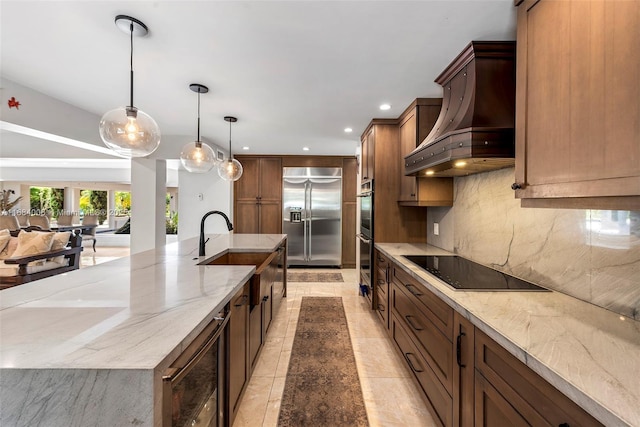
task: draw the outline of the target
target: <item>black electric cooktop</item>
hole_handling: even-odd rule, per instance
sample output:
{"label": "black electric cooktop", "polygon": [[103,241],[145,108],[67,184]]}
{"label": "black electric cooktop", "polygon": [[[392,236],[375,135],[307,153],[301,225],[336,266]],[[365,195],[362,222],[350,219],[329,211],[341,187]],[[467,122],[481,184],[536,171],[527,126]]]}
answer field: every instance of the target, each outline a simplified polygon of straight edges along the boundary
{"label": "black electric cooktop", "polygon": [[492,291],[509,290],[548,291],[546,289],[531,283],[455,255],[443,256],[409,256],[403,256],[418,266],[437,277],[456,289],[465,290],[488,290]]}

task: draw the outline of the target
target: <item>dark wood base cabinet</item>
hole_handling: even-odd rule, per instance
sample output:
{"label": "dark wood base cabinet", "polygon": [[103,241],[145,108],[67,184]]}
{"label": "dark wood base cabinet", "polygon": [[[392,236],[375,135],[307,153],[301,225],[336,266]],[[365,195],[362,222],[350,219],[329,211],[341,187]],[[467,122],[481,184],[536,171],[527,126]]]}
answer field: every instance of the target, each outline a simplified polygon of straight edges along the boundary
{"label": "dark wood base cabinet", "polygon": [[380,252],[374,249],[373,290],[376,311],[386,329],[389,329],[390,325],[389,315],[390,273],[390,266],[388,258]]}
{"label": "dark wood base cabinet", "polygon": [[249,281],[234,295],[229,304],[229,320],[226,330],[227,347],[225,382],[226,395],[225,406],[225,418],[231,427],[237,414],[243,394],[246,388],[265,340],[273,317],[281,305],[282,298],[286,297],[286,239],[277,250],[271,253],[228,253],[211,262],[213,264],[256,265],[256,271]]}
{"label": "dark wood base cabinet", "polygon": [[250,293],[249,281],[244,286],[231,300],[228,329],[229,348],[228,385],[228,403],[229,401],[228,413],[229,425],[232,425],[238,410],[242,395],[248,382],[250,374],[249,365],[248,339],[249,317],[249,291]]}
{"label": "dark wood base cabinet", "polygon": [[436,421],[442,426],[452,426],[453,412],[453,401],[451,397],[440,383],[436,375],[416,345],[410,337],[410,333],[403,327],[404,322],[399,320],[395,313],[392,311],[390,331],[393,341],[412,372],[419,385],[423,391],[430,410]]}
{"label": "dark wood base cabinet", "polygon": [[529,425],[536,426],[603,426],[581,408],[481,331],[475,330],[475,426]]}
{"label": "dark wood base cabinet", "polygon": [[598,421],[489,337],[405,271],[376,250],[376,293],[379,317],[389,332],[394,344],[422,390],[428,406],[439,425],[461,427],[548,426],[572,427],[579,426],[602,426]]}

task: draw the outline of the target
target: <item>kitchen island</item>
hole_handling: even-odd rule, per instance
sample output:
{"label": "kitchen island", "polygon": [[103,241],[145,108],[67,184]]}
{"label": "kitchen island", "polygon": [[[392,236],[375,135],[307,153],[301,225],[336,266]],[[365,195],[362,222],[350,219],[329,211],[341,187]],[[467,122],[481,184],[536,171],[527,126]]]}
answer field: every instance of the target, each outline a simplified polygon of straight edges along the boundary
{"label": "kitchen island", "polygon": [[422,244],[404,244],[384,243],[375,245],[376,249],[388,257],[407,274],[473,324],[476,328],[496,342],[541,377],[606,426],[640,426],[640,322],[557,292],[487,291],[474,291],[456,290],[403,257],[402,255],[454,255],[438,248]]}
{"label": "kitchen island", "polygon": [[103,264],[4,290],[0,295],[0,425],[19,426],[160,425],[161,403],[161,374],[205,328],[255,272],[255,266],[229,265],[200,265],[228,252],[274,252],[286,239],[286,235],[209,234],[205,257],[198,257],[198,239],[193,238]]}

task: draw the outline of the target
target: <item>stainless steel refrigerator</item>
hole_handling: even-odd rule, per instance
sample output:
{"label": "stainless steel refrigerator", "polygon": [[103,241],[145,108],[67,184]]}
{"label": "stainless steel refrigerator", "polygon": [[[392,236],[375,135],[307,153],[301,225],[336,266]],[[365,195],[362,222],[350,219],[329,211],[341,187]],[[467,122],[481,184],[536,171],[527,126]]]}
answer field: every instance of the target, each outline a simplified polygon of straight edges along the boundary
{"label": "stainless steel refrigerator", "polygon": [[288,234],[288,266],[341,266],[341,213],[342,191],[342,168],[333,168],[284,167],[283,172],[283,233]]}

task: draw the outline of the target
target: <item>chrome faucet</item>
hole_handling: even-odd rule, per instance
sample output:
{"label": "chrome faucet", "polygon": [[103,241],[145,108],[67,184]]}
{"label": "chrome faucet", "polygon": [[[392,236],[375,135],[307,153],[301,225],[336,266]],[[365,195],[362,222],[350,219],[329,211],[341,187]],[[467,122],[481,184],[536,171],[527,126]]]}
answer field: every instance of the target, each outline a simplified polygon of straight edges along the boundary
{"label": "chrome faucet", "polygon": [[206,218],[213,214],[217,214],[221,216],[225,219],[227,226],[228,230],[230,231],[234,230],[232,224],[226,214],[220,211],[215,210],[207,212],[203,217],[202,216],[200,229],[199,252],[199,256],[205,256],[205,246],[206,242],[204,236],[204,226]]}

